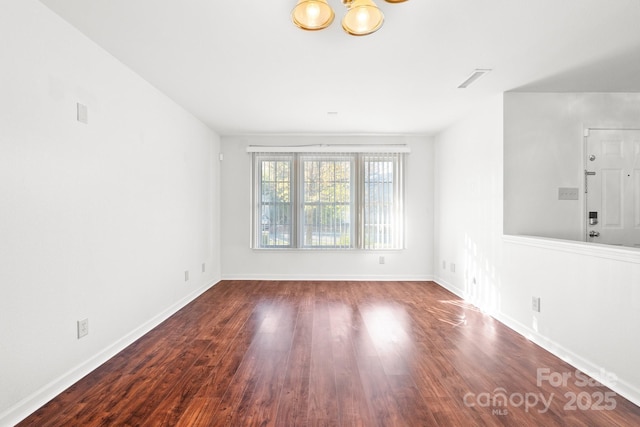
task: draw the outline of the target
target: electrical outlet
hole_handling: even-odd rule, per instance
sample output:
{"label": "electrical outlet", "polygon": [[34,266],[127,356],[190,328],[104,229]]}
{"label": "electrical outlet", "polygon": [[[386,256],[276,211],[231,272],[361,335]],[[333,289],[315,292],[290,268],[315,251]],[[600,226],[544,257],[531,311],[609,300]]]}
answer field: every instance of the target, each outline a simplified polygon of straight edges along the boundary
{"label": "electrical outlet", "polygon": [[442,262],[442,269],[445,269],[446,271],[446,262],[444,259]]}
{"label": "electrical outlet", "polygon": [[535,312],[540,312],[540,298],[538,297],[532,297],[532,310]]}
{"label": "electrical outlet", "polygon": [[184,272],[185,279],[185,283],[187,281],[189,281],[189,272],[188,270]]}
{"label": "electrical outlet", "polygon": [[385,264],[385,257],[383,256],[379,256],[379,264]]}
{"label": "electrical outlet", "polygon": [[456,269],[456,267],[455,263],[451,263],[450,266],[450,271],[453,273],[455,273]]}
{"label": "electrical outlet", "polygon": [[204,273],[206,270],[206,264],[204,263],[202,263],[202,272]]}
{"label": "electrical outlet", "polygon": [[88,319],[83,319],[85,320],[81,320],[77,321],[77,335],[78,339],[79,339],[87,335],[88,335]]}

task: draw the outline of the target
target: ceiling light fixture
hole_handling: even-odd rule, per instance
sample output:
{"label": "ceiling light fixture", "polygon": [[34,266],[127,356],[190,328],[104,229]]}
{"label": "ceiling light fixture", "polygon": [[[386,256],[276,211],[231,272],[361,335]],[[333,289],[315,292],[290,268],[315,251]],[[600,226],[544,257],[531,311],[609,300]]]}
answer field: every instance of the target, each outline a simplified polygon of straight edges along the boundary
{"label": "ceiling light fixture", "polygon": [[[342,27],[348,34],[356,36],[361,36],[370,34],[378,30],[382,25],[384,21],[384,16],[382,12],[375,4],[372,0],[342,0],[342,2],[348,9],[342,21]],[[304,30],[313,31],[324,29],[332,23],[335,15],[333,10],[326,0],[299,0],[291,14],[292,20],[295,25]],[[400,3],[407,0],[384,0],[390,3]]]}

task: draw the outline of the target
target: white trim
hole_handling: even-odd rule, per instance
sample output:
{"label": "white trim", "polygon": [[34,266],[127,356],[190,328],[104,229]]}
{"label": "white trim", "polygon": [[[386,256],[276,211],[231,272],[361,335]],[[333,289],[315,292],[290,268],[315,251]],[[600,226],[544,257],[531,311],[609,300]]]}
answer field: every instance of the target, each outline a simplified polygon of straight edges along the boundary
{"label": "white trim", "polygon": [[327,274],[329,275],[316,274],[310,275],[290,274],[231,274],[227,275],[223,275],[222,280],[263,280],[286,281],[296,280],[297,281],[433,281],[433,277],[429,275],[341,275],[337,274],[335,275]]}
{"label": "white trim", "polygon": [[123,350],[208,290],[217,284],[220,280],[214,279],[186,296],[115,342],[102,350],[86,361],[57,378],[23,399],[0,414],[0,426],[12,426],[20,422],[55,397]]}
{"label": "white trim", "polygon": [[[585,133],[592,131],[628,131],[628,130],[632,131],[636,131],[640,130],[640,128],[636,126],[632,126],[610,127],[597,127],[585,126]],[[585,137],[589,137],[591,135],[586,134]]]}
{"label": "white trim", "polygon": [[257,145],[249,145],[246,149],[247,153],[252,153],[256,152],[261,153],[410,153],[410,149],[409,145],[403,144],[366,145],[324,144],[312,144],[310,145],[272,146],[268,145],[263,146]]}
{"label": "white trim", "polygon": [[450,283],[440,277],[435,277],[433,280],[435,283],[449,291],[460,298],[466,301],[467,300],[466,296],[462,290]]}
{"label": "white trim", "polygon": [[333,137],[356,138],[368,137],[383,138],[395,138],[418,137],[432,137],[434,133],[430,132],[415,133],[379,132],[303,132],[277,132],[273,133],[253,132],[249,132],[243,133],[222,134],[223,137],[251,138],[255,137],[259,138],[266,137],[301,137],[305,138],[314,137]]}
{"label": "white trim", "polygon": [[571,366],[586,374],[636,405],[640,407],[640,390],[627,382],[619,378],[616,379],[615,383],[611,383],[606,371],[600,366],[567,349],[561,345],[529,328],[509,316],[502,313],[491,314],[496,320],[540,347],[559,358]]}
{"label": "white trim", "polygon": [[531,236],[525,236],[503,235],[503,242],[511,244],[534,247],[543,249],[552,250],[587,256],[619,261],[640,264],[640,248],[625,247],[586,242],[564,240]]}

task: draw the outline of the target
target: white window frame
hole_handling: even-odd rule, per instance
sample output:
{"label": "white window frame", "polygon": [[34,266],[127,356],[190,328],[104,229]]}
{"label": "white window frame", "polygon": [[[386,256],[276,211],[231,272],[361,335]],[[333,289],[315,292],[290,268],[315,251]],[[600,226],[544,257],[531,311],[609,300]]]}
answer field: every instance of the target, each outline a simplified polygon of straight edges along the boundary
{"label": "white window frame", "polygon": [[[356,247],[356,214],[357,210],[356,205],[356,189],[353,183],[357,181],[356,172],[357,160],[355,156],[350,154],[334,153],[310,154],[305,154],[295,155],[298,164],[297,187],[299,198],[297,218],[298,218],[298,234],[297,247],[304,249],[350,249]],[[306,237],[307,229],[313,227],[307,227],[305,207],[316,205],[318,209],[316,211],[324,211],[323,207],[331,207],[332,202],[319,200],[315,203],[307,201],[305,173],[305,163],[314,161],[323,162],[349,162],[349,201],[348,199],[349,213],[348,222],[349,226],[348,239],[348,244],[341,244],[335,241],[337,235],[335,231],[342,228],[334,220],[332,236],[334,240],[333,244],[308,244]],[[334,199],[333,206],[337,209],[338,204]],[[321,234],[317,229],[313,234]],[[337,181],[331,181],[335,187]],[[317,240],[322,241],[319,235]]]}
{"label": "white window frame", "polygon": [[[354,146],[341,146],[322,146],[320,151],[318,146],[288,147],[250,147],[246,150],[253,154],[252,171],[252,230],[251,247],[260,250],[394,250],[404,249],[404,153],[410,152],[406,146],[371,146],[354,150]],[[311,159],[326,160],[349,159],[351,163],[350,170],[350,194],[349,245],[305,245],[303,216],[304,214],[304,162]],[[291,162],[290,171],[291,187],[290,191],[291,223],[288,244],[265,244],[262,222],[262,211],[264,204],[262,196],[261,162],[275,159],[287,159]],[[366,205],[365,195],[373,191],[365,189],[365,161],[386,163],[393,162],[392,182],[374,180],[370,185],[374,185],[378,193],[382,193],[391,198],[380,204],[389,208],[385,209],[378,206],[376,216],[385,218],[381,224],[376,224],[378,228],[391,228],[386,232],[393,237],[373,241],[365,238]],[[271,237],[266,238],[271,241]]]}
{"label": "white window frame", "polygon": [[[289,249],[295,247],[296,233],[296,207],[297,198],[295,194],[295,190],[294,181],[296,180],[294,156],[291,154],[254,154],[252,181],[254,182],[253,211],[253,221],[252,233],[253,247],[264,249]],[[261,196],[266,193],[263,188],[264,180],[262,179],[264,162],[289,162],[288,173],[289,189],[288,187],[289,198],[288,202],[265,202]],[[276,239],[275,243],[264,243],[264,236],[269,241],[269,236],[274,228],[279,228],[282,232],[282,225],[277,222],[270,221],[270,217],[266,218],[268,222],[265,222],[264,207],[271,205],[277,212],[284,203],[290,205],[289,214],[289,244],[285,243],[284,238],[278,239],[276,231]],[[278,180],[276,176],[274,181],[268,181],[273,183],[276,188],[275,193],[279,184],[287,181]],[[267,234],[263,234],[266,230]]]}

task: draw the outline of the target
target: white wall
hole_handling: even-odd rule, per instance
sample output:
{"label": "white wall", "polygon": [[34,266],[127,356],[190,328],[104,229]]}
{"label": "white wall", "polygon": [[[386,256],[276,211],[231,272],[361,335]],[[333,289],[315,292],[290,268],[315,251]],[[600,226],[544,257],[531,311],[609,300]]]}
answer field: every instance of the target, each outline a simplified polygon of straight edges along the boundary
{"label": "white wall", "polygon": [[[220,279],[218,194],[219,166],[216,160],[220,139],[209,129],[35,0],[0,2],[0,238],[0,424],[11,426]],[[76,122],[76,101],[89,106],[89,124]],[[76,320],[89,318],[89,335],[79,340],[76,336]],[[184,270],[190,270],[191,280],[185,283]],[[207,272],[201,273],[201,264],[206,262]]]}
{"label": "white wall", "polygon": [[[499,99],[488,100],[485,106],[435,137],[436,239],[434,248],[438,283],[469,300],[507,325],[580,369],[589,373],[635,403],[640,405],[640,371],[636,368],[640,356],[640,343],[632,338],[634,326],[640,324],[640,251],[578,242],[531,237],[502,236],[502,174],[504,168],[504,189],[509,188],[516,169],[509,161],[513,159],[520,161],[527,153],[538,152],[540,138],[530,138],[518,148],[524,155],[511,147],[509,159],[502,160],[503,137],[501,133],[504,125],[504,145],[508,144],[506,130],[526,137],[532,128],[525,124],[520,134],[509,110],[511,103],[506,102],[521,94],[506,94],[504,104]],[[576,101],[569,110],[586,110],[592,108],[581,104],[592,95],[573,96]],[[442,269],[441,260],[457,263],[456,273]],[[541,312],[533,312],[531,304],[533,295],[541,298]],[[521,373],[535,383],[536,371]],[[607,108],[606,98],[603,94],[603,106],[594,108]],[[568,128],[582,128],[576,123]],[[534,215],[540,207],[532,207]],[[560,99],[571,95],[559,94]]]}
{"label": "white wall", "polygon": [[[497,308],[501,274],[502,200],[502,130],[502,95],[489,100],[470,116],[435,137],[435,273],[437,281],[486,309]],[[451,271],[454,263],[456,271]]]}
{"label": "white wall", "polygon": [[[504,148],[505,164],[504,210],[505,234],[532,235],[574,240],[584,240],[584,141],[583,136],[585,128],[640,128],[640,93],[505,93],[505,112]],[[580,200],[558,200],[558,187],[580,188]]]}
{"label": "white wall", "polygon": [[[433,159],[431,139],[426,137],[383,137],[289,136],[222,137],[222,149],[224,156],[222,163],[222,174],[223,178],[221,199],[222,213],[222,270],[223,278],[256,279],[319,279],[422,280],[431,278],[433,267]],[[407,156],[405,188],[406,226],[406,249],[399,251],[271,251],[250,249],[251,203],[251,155],[245,152],[247,145],[358,144],[403,143],[410,145],[412,152]],[[379,265],[379,257],[382,253],[385,257],[385,265]]]}
{"label": "white wall", "polygon": [[[607,385],[640,406],[640,372],[637,362],[640,358],[640,346],[635,329],[640,323],[640,251],[580,242],[513,236],[505,236],[502,280],[505,287],[501,295],[500,319],[568,362],[607,384],[609,378],[614,380]],[[534,295],[541,298],[541,312],[537,313],[531,310],[531,299]]]}

